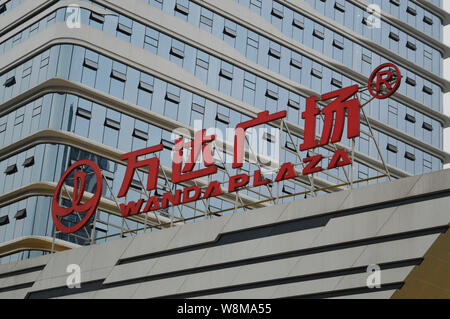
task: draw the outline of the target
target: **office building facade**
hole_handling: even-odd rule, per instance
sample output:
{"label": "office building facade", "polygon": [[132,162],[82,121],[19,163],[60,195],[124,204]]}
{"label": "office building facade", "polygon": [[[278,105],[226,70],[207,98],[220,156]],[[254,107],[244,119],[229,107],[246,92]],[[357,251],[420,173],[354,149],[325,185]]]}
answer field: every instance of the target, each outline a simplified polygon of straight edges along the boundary
{"label": "office building facade", "polygon": [[[302,114],[308,98],[355,84],[366,86],[370,75],[378,65],[389,62],[400,67],[402,77],[399,91],[387,99],[373,101],[366,90],[358,95],[368,117],[361,119],[361,130],[372,133],[376,144],[366,133],[355,139],[352,172],[336,169],[333,175],[322,172],[314,175],[314,187],[318,195],[342,190],[348,174],[360,182],[352,187],[388,181],[388,177],[376,178],[385,171],[384,159],[392,180],[441,170],[450,160],[450,155],[443,151],[443,129],[450,126],[450,118],[443,114],[443,94],[450,90],[450,82],[443,78],[443,59],[450,55],[450,49],[442,43],[443,27],[450,19],[439,0],[372,1],[314,0],[301,1],[285,0],[175,0],[19,1],[11,0],[0,3],[0,243],[11,243],[29,236],[52,237],[79,245],[87,245],[140,234],[172,226],[265,207],[311,197],[309,181],[305,178],[241,190],[238,196],[222,196],[127,219],[122,219],[116,196],[125,176],[126,164],[121,158],[121,154],[160,144],[165,148],[157,155],[162,163],[157,188],[151,195],[160,195],[184,186],[170,184],[174,130],[181,128],[191,132],[199,128],[216,128],[223,131],[256,117],[259,112],[288,111],[279,140],[281,162],[298,162],[299,156],[308,157],[308,152],[298,152],[304,133]],[[101,167],[104,180],[102,203],[93,222],[76,234],[55,234],[50,203],[57,183],[70,165],[81,159],[90,159]],[[218,150],[215,159],[219,169],[217,178],[225,183],[230,175],[254,171],[260,164],[249,159],[240,170],[231,168],[226,151]],[[48,249],[34,249],[5,250],[0,263],[10,263],[48,253]],[[145,187],[148,173],[142,171],[135,175],[126,202],[148,197]],[[276,138],[269,132],[279,126],[272,124],[263,125],[268,131],[263,136],[269,146]],[[334,150],[321,148],[314,151],[329,159]],[[97,181],[88,176],[87,190],[94,193]],[[352,140],[344,138],[337,146],[352,149]],[[77,223],[71,216],[64,221],[69,225]],[[317,121],[318,133],[323,127],[323,122]]]}

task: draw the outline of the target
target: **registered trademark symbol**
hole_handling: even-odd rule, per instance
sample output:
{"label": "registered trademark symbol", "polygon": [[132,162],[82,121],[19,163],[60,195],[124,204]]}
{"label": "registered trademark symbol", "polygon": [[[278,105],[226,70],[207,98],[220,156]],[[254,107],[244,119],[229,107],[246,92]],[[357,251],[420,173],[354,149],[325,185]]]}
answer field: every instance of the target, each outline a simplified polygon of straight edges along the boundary
{"label": "registered trademark symbol", "polygon": [[385,99],[389,97],[397,91],[400,85],[401,81],[401,73],[398,67],[391,63],[386,63],[379,66],[374,70],[369,79],[368,84],[368,89],[370,93],[374,98],[381,99]]}

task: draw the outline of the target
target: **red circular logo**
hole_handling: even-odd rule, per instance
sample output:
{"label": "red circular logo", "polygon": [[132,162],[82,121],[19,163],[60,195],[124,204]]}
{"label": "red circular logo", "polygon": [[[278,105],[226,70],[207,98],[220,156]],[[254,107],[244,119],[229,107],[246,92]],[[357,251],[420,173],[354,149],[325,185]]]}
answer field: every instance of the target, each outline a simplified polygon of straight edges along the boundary
{"label": "red circular logo", "polygon": [[[98,165],[92,161],[88,160],[82,160],[71,165],[61,178],[55,190],[52,202],[52,213],[53,221],[57,229],[62,232],[68,234],[76,232],[85,226],[96,210],[99,204],[101,198],[103,182],[102,181],[102,174]],[[94,171],[97,182],[96,192],[86,203],[81,204],[85,190],[87,177],[86,173],[82,171],[75,171],[76,168],[88,166]],[[74,182],[72,200],[72,206],[67,208],[59,206],[59,201],[62,188],[66,179],[74,170]],[[80,219],[80,222],[70,227],[63,225],[60,218],[68,216],[74,213],[75,211]],[[80,214],[86,214],[82,218]]]}
{"label": "red circular logo", "polygon": [[[368,87],[370,94],[374,97],[378,99],[385,99],[389,97],[397,91],[400,85],[401,81],[401,73],[398,67],[391,63],[386,63],[377,67],[372,73],[369,79],[368,83]],[[376,78],[375,89],[374,93],[374,81]]]}

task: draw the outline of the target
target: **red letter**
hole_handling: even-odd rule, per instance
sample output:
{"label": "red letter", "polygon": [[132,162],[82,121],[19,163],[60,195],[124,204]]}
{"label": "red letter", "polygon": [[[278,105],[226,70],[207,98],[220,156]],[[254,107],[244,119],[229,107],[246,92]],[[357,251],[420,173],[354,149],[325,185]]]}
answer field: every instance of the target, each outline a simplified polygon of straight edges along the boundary
{"label": "red letter", "polygon": [[[384,71],[380,71],[377,75],[376,87],[377,93],[381,92],[381,84],[384,84],[388,90],[392,90],[392,87],[390,83],[389,82],[393,76],[392,72],[390,70],[386,70]],[[388,76],[384,78],[383,78],[386,74]]]}
{"label": "red letter", "polygon": [[328,169],[332,169],[334,168],[352,164],[347,152],[345,149],[339,149],[341,150],[337,150],[333,156],[329,164]]}
{"label": "red letter", "polygon": [[167,208],[170,202],[175,206],[179,205],[181,201],[181,198],[182,190],[176,190],[175,192],[175,196],[170,193],[164,193],[163,195],[162,204],[162,208]]}
{"label": "red letter", "polygon": [[307,175],[322,171],[323,169],[322,167],[318,166],[319,161],[320,163],[323,157],[322,155],[315,155],[317,156],[310,157],[303,159],[303,163],[309,163],[303,170],[302,174],[305,175]]}
{"label": "red letter", "polygon": [[262,176],[261,171],[262,170],[258,170],[254,172],[254,179],[253,186],[255,187],[269,184],[270,182],[270,180],[268,179],[261,179]]}
{"label": "red letter", "polygon": [[287,162],[289,163],[285,163],[281,166],[280,170],[277,175],[275,181],[278,182],[285,180],[290,179],[297,177],[297,174],[292,163]]}
{"label": "red letter", "polygon": [[145,200],[141,199],[136,203],[132,201],[126,205],[124,204],[120,204],[121,215],[124,217],[127,217],[131,215],[135,215],[139,214],[139,213],[144,201]]}
{"label": "red letter", "polygon": [[207,199],[211,197],[216,197],[222,195],[223,193],[222,189],[219,182],[218,181],[215,181],[211,182],[205,192],[204,199]]}
{"label": "red letter", "polygon": [[161,209],[158,196],[153,196],[151,197],[150,197],[145,207],[143,212],[146,213],[150,211],[155,211]]}
{"label": "red letter", "polygon": [[235,176],[234,176],[229,179],[229,187],[228,192],[231,193],[236,191],[238,189],[237,188],[245,186],[249,183],[249,176],[246,174],[240,174]]}
{"label": "red letter", "polygon": [[[183,204],[191,202],[196,201],[200,198],[201,194],[201,190],[200,187],[196,186],[192,186],[184,189],[183,198]],[[190,196],[191,191],[194,191],[194,196]]]}

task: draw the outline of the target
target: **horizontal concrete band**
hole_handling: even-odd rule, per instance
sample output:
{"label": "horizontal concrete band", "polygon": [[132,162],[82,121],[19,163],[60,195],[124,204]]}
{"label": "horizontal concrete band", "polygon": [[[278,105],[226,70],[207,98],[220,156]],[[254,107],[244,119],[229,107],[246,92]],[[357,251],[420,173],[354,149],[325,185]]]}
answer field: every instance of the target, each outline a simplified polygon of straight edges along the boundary
{"label": "horizontal concrete band", "polygon": [[50,237],[42,236],[27,236],[15,239],[10,241],[4,242],[0,244],[0,257],[7,256],[18,252],[25,251],[32,251],[32,250],[49,252],[54,251],[56,252],[63,251],[80,247],[79,245],[59,239]]}
{"label": "horizontal concrete band", "polygon": [[[151,26],[185,42],[200,48],[213,55],[218,56],[227,61],[270,81],[274,81],[280,86],[305,96],[320,95],[320,94],[309,89],[274,72],[268,70],[247,59],[238,52],[219,39],[205,31],[199,30],[194,26],[152,7],[139,1],[135,4],[139,6],[141,14],[131,13],[134,19]],[[406,96],[397,93],[392,97],[401,103],[406,103],[410,107],[433,118],[446,127],[450,124],[450,118]],[[302,53],[313,59],[320,57],[328,61],[330,67],[346,68],[341,70],[345,74],[349,75],[353,74],[354,80],[360,83],[367,83],[368,79],[363,75],[348,68],[327,57],[320,54],[313,54],[308,47]],[[130,13],[120,7],[113,7],[119,12],[130,15]],[[83,7],[95,11],[95,7],[79,4]],[[15,63],[9,62],[4,66],[12,67]],[[65,5],[65,2],[61,2],[57,7]],[[5,71],[4,67],[0,65],[0,70]],[[15,59],[17,55],[12,55]],[[99,34],[98,38],[103,37]],[[62,29],[68,29],[63,26]],[[44,37],[46,40],[49,36]],[[95,28],[95,32],[99,32]]]}
{"label": "horizontal concrete band", "polygon": [[[45,267],[36,278],[32,287],[5,291],[1,296],[40,298],[55,297],[80,298],[127,298],[188,297],[243,298],[319,297],[326,298],[362,294],[389,291],[388,298],[396,289],[400,289],[404,280],[414,266],[420,264],[425,253],[439,235],[447,230],[450,217],[447,208],[450,202],[450,170],[403,179],[390,183],[380,184],[256,210],[249,214],[236,214],[182,226],[59,253],[32,262],[28,260],[26,269],[46,263]],[[65,267],[70,263],[79,264],[82,270],[82,289],[69,291],[65,286],[66,278]],[[381,265],[382,290],[366,288],[366,267],[371,264]],[[12,271],[9,265],[0,265],[0,276]]]}

